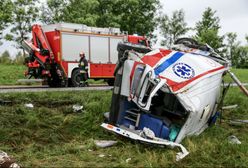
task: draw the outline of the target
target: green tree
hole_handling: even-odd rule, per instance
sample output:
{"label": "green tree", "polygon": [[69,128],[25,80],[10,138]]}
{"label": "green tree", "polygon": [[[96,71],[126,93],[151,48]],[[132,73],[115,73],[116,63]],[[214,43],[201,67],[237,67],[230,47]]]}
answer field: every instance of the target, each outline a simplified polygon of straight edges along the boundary
{"label": "green tree", "polygon": [[13,26],[11,30],[11,33],[6,35],[4,39],[16,42],[18,43],[17,47],[19,47],[21,41],[27,38],[28,33],[30,33],[32,23],[35,22],[38,16],[39,12],[36,2],[38,1],[36,0],[12,0],[13,4],[15,4],[13,10],[13,20],[14,22],[12,24]]}
{"label": "green tree", "polygon": [[121,30],[128,31],[128,33],[132,34],[136,33],[142,35],[149,35],[153,32],[157,25],[158,21],[156,17],[156,15],[161,6],[159,0],[116,0],[114,5],[113,8],[113,12],[116,17],[118,23],[119,23]]}
{"label": "green tree", "polygon": [[12,62],[9,52],[6,50],[7,51],[3,52],[0,58],[0,63],[3,64],[11,64]]}
{"label": "green tree", "polygon": [[248,42],[248,35],[246,35],[245,37],[247,44]]}
{"label": "green tree", "polygon": [[42,5],[41,10],[41,14],[40,18],[42,22],[46,24],[50,24],[58,22],[63,21],[63,14],[64,10],[66,7],[68,3],[68,0],[47,0],[45,4]]}
{"label": "green tree", "polygon": [[[2,32],[12,21],[12,17],[13,5],[11,1],[12,0],[1,0],[0,3],[0,40],[1,40],[3,35]],[[1,46],[1,41],[0,44]]]}
{"label": "green tree", "polygon": [[12,61],[16,64],[21,65],[24,63],[25,59],[25,57],[21,51],[19,51],[16,55],[14,61]]}
{"label": "green tree", "polygon": [[1,0],[0,3],[0,33],[7,25],[8,27],[9,22],[10,24],[12,20],[12,15],[13,5],[11,1],[12,0]]}
{"label": "green tree", "polygon": [[97,26],[96,23],[97,20],[99,16],[98,13],[97,8],[99,4],[97,0],[83,0],[85,1],[79,0],[69,0],[69,2],[67,6],[63,9],[63,14],[61,17],[62,21],[67,22],[74,23],[85,24],[89,26]]}
{"label": "green tree", "polygon": [[237,42],[237,34],[235,33],[229,32],[231,33],[227,33],[226,36],[227,39],[225,40],[227,41],[226,48],[226,52],[227,58],[231,61],[232,65],[237,61],[233,60],[239,58],[234,54],[238,54],[237,53],[236,51],[240,44],[241,43]]}
{"label": "green tree", "polygon": [[96,21],[96,25],[102,27],[120,27],[120,22],[119,24],[120,17],[116,16],[119,15],[119,11],[118,10],[117,11],[115,7],[116,5],[114,4],[118,2],[114,0],[107,0],[109,1],[103,0],[98,0],[98,5],[96,9],[98,12],[98,17]]}
{"label": "green tree", "polygon": [[[89,26],[106,27],[119,27],[121,30],[130,32],[129,34],[137,33],[141,35],[149,35],[156,28],[157,22],[155,15],[160,5],[159,0],[82,0],[52,0],[48,1],[46,7],[49,8],[44,11],[49,11],[54,15],[49,15],[50,20],[43,18],[41,21],[50,23],[63,21],[64,22],[69,22],[74,23],[85,24]],[[64,5],[60,5],[60,1],[64,3]],[[54,14],[56,11],[57,15]]]}
{"label": "green tree", "polygon": [[248,46],[241,46],[237,47],[235,51],[234,58],[233,66],[237,68],[248,68]]}
{"label": "green tree", "polygon": [[160,21],[160,30],[164,40],[162,40],[161,45],[166,45],[164,46],[170,47],[175,41],[177,39],[182,36],[186,34],[189,29],[187,26],[187,24],[185,21],[185,15],[183,9],[174,11],[172,17],[170,18],[166,15],[163,16]]}
{"label": "green tree", "polygon": [[220,20],[219,17],[215,16],[216,12],[217,11],[213,11],[209,6],[204,12],[202,16],[202,20],[196,23],[196,34],[195,39],[200,42],[202,43],[206,43],[210,45],[212,47],[218,52],[220,52],[220,50],[223,46],[223,42],[224,36],[220,36],[219,33],[220,28],[221,28],[219,24]]}

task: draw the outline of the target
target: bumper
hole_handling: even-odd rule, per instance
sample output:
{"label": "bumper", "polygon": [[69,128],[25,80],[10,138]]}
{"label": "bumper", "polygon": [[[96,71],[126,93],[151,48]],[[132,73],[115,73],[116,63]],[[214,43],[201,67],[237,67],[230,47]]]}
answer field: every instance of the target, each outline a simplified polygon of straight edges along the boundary
{"label": "bumper", "polygon": [[143,142],[148,143],[154,144],[167,146],[172,148],[176,147],[180,148],[181,152],[178,152],[176,156],[176,161],[179,161],[188,155],[189,153],[185,147],[183,145],[166,140],[158,138],[151,139],[147,139],[142,137],[139,135],[134,133],[127,130],[121,129],[123,128],[116,127],[112,125],[104,123],[102,123],[101,126],[106,129],[108,130],[116,133],[131,139]]}

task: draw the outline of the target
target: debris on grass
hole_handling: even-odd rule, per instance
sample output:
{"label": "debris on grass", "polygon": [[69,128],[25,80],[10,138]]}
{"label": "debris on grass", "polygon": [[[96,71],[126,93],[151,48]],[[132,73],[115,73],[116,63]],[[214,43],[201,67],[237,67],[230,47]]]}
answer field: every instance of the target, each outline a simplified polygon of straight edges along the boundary
{"label": "debris on grass", "polygon": [[108,120],[109,120],[109,118],[110,112],[105,112],[104,114],[104,118]]}
{"label": "debris on grass", "polygon": [[20,168],[20,167],[15,161],[12,157],[8,156],[8,155],[7,153],[0,150],[0,168]]}
{"label": "debris on grass", "polygon": [[155,133],[150,129],[146,127],[144,127],[143,130],[143,135],[151,139],[154,139],[155,137]]}
{"label": "debris on grass", "polygon": [[129,159],[126,159],[126,163],[129,163],[131,160],[131,158],[127,158]]}
{"label": "debris on grass", "polygon": [[30,108],[34,108],[34,105],[32,103],[28,103],[24,105],[26,106],[24,107]]}
{"label": "debris on grass", "polygon": [[95,140],[94,142],[97,147],[105,148],[108,147],[115,145],[117,142],[118,141],[106,140]]}
{"label": "debris on grass", "polygon": [[79,105],[75,104],[77,105],[73,105],[72,107],[74,112],[82,112],[83,108],[83,106]]}
{"label": "debris on grass", "polygon": [[233,125],[239,125],[244,124],[248,124],[248,120],[230,120],[230,124]]}
{"label": "debris on grass", "polygon": [[241,144],[241,142],[236,136],[232,135],[228,137],[228,142],[232,144]]}
{"label": "debris on grass", "polygon": [[104,156],[106,155],[102,154],[97,155],[101,158],[106,157]]}
{"label": "debris on grass", "polygon": [[235,105],[231,105],[222,107],[222,110],[234,109],[238,107],[238,105],[236,103]]}
{"label": "debris on grass", "polygon": [[11,101],[5,100],[0,99],[0,105],[8,105],[12,103]]}

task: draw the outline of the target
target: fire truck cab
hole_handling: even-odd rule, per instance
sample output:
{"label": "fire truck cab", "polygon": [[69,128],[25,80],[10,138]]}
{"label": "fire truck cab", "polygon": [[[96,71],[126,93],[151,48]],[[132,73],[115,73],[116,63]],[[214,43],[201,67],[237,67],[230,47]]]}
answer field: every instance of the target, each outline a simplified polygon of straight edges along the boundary
{"label": "fire truck cab", "polygon": [[108,84],[112,85],[114,81],[114,71],[118,57],[117,46],[119,42],[126,42],[138,45],[142,45],[146,48],[150,48],[148,40],[144,36],[130,35],[126,32],[121,32],[119,28],[106,28],[90,27],[81,24],[63,23],[56,24],[40,26],[36,24],[32,26],[32,39],[30,42],[24,41],[23,44],[24,48],[30,53],[30,55],[26,62],[28,69],[27,75],[30,77],[41,78],[46,80],[50,86],[64,86],[68,85],[75,86],[79,86],[80,79],[79,75],[80,75],[78,67],[79,53],[83,50],[89,63],[89,68],[88,75],[90,79],[103,79],[108,82]]}

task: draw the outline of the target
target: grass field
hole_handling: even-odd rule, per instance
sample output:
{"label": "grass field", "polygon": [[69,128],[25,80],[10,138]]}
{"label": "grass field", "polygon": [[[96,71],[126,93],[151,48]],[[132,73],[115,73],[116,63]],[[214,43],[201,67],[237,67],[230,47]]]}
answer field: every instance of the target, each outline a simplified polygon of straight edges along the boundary
{"label": "grass field", "polygon": [[[0,64],[0,85],[17,85],[21,84],[16,81],[19,79],[25,79],[24,72],[26,70],[28,69],[23,65],[8,65]],[[241,81],[241,82],[248,83],[248,69],[232,69],[232,73],[233,71],[238,77]],[[95,81],[93,80],[89,80],[89,83],[92,84],[101,84],[105,82],[102,80]],[[228,74],[225,78],[227,82],[232,82],[232,79],[231,79]]]}
{"label": "grass field", "polygon": [[[239,126],[232,126],[227,123],[230,118],[248,119],[248,107],[247,98],[236,88],[231,88],[226,98],[225,105],[239,104],[239,108],[223,112],[223,119],[221,125],[218,120],[216,125],[209,128],[199,136],[188,137],[181,143],[191,152],[186,158],[179,162],[175,162],[175,156],[178,151],[177,149],[170,149],[136,143],[105,131],[100,125],[104,120],[103,113],[109,111],[109,107],[111,95],[111,91],[79,92],[56,92],[34,93],[22,93],[0,94],[1,99],[13,101],[11,105],[0,105],[0,149],[14,156],[19,164],[25,167],[111,167],[115,166],[120,167],[219,167],[235,167],[233,166],[246,167],[248,164],[248,132],[247,125]],[[109,140],[118,140],[117,145],[107,148],[97,148],[92,141],[100,139]],[[233,145],[228,143],[227,138],[230,134],[238,137],[242,143],[241,145]],[[71,106],[75,104],[79,104],[84,106],[84,113],[74,113]],[[33,103],[35,108],[31,109],[24,107],[24,103]],[[126,162],[127,158],[131,158],[130,162]],[[104,157],[99,157],[100,154],[104,154]]]}
{"label": "grass field", "polygon": [[24,72],[26,69],[27,68],[23,65],[10,65],[0,64],[0,85],[15,85],[20,84],[16,81],[19,79],[23,79],[25,78],[24,73]]}
{"label": "grass field", "polygon": [[[248,83],[248,69],[231,69],[231,70],[239,79],[242,83]],[[225,80],[227,82],[233,82],[230,76],[228,75],[226,75]]]}
{"label": "grass field", "polygon": [[[25,79],[24,73],[27,69],[28,68],[24,65],[10,65],[0,64],[0,85],[41,85],[41,83],[22,83],[18,82],[18,79]],[[108,84],[102,80],[93,80],[91,79],[87,82],[90,84]]]}

